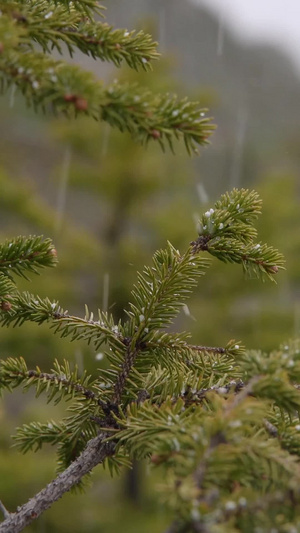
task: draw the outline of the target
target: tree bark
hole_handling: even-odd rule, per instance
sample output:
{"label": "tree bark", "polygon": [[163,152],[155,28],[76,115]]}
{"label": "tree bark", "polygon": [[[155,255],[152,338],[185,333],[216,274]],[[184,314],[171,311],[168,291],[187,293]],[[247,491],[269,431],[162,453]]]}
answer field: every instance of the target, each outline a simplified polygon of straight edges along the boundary
{"label": "tree bark", "polygon": [[0,525],[0,533],[17,533],[21,531],[33,521],[37,518],[66,492],[79,482],[83,476],[90,472],[94,467],[103,462],[106,457],[113,455],[115,447],[114,442],[103,442],[108,436],[108,434],[102,433],[89,441],[86,447],[80,455],[69,467],[26,503],[17,509],[16,513],[9,513],[9,515]]}

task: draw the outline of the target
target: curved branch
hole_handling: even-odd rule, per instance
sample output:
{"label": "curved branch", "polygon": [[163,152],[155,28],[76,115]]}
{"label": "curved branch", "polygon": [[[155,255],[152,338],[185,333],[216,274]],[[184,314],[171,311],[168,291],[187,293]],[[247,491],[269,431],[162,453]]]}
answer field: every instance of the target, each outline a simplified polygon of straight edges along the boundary
{"label": "curved branch", "polygon": [[0,525],[0,533],[17,533],[21,531],[37,518],[66,492],[67,492],[81,480],[83,476],[90,472],[96,466],[101,463],[109,456],[113,455],[115,447],[114,443],[105,441],[108,435],[103,432],[100,435],[89,441],[86,447],[79,457],[61,474],[14,513],[9,513],[9,515]]}

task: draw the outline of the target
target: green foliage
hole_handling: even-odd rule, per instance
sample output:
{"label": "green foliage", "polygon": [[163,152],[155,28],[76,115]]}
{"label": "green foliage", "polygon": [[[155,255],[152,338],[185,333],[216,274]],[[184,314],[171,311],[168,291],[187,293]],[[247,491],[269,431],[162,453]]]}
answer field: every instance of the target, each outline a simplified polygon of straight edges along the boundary
{"label": "green foliage", "polygon": [[23,93],[29,105],[33,105],[35,109],[51,110],[71,117],[86,113],[97,120],[104,120],[123,131],[129,131],[138,142],[147,143],[151,140],[157,140],[164,150],[166,141],[173,151],[173,139],[183,139],[189,153],[196,151],[197,144],[205,145],[209,136],[214,128],[197,104],[168,95],[160,96],[141,89],[131,84],[118,84],[105,88],[96,79],[93,75],[63,61],[57,61],[44,53],[40,53],[33,48],[33,43],[40,43],[45,53],[54,48],[61,52],[63,42],[72,56],[75,49],[100,59],[111,61],[118,67],[124,59],[130,67],[148,69],[152,60],[157,59],[156,45],[147,34],[116,30],[106,24],[94,21],[93,11],[97,10],[97,3],[73,3],[70,7],[67,3],[39,1],[14,2],[6,1],[0,3],[3,14],[0,21],[0,80],[3,92],[13,83]]}
{"label": "green foliage", "polygon": [[193,243],[195,250],[205,250],[225,262],[242,263],[245,272],[250,276],[261,277],[267,276],[270,280],[274,281],[274,274],[283,268],[284,260],[282,254],[273,248],[265,244],[255,243],[258,234],[253,226],[253,222],[261,212],[261,202],[255,190],[250,193],[245,190],[234,189],[231,193],[226,193],[215,205],[215,209],[211,209],[204,214],[199,225],[199,239]]}
{"label": "green foliage", "polygon": [[[50,298],[33,295],[15,283],[16,275],[28,279],[27,275],[56,265],[56,253],[51,240],[38,237],[20,237],[6,241],[0,248],[0,324],[18,326],[28,323],[48,325],[54,334],[105,349],[105,361],[96,372],[81,372],[68,361],[55,360],[52,370],[31,369],[22,357],[2,359],[0,363],[0,392],[11,392],[15,389],[34,390],[36,396],[45,395],[48,403],[67,403],[67,412],[59,421],[27,422],[16,430],[14,445],[23,453],[40,450],[45,444],[57,447],[57,472],[64,472],[83,456],[95,440],[105,450],[103,464],[113,473],[135,460],[145,460],[164,471],[165,483],[161,490],[175,518],[169,532],[213,532],[269,530],[280,501],[284,531],[292,531],[298,519],[300,470],[299,459],[300,364],[298,343],[292,342],[269,354],[258,350],[246,351],[242,343],[230,340],[226,347],[192,344],[190,333],[176,333],[178,315],[211,263],[206,257],[208,253],[224,262],[241,264],[247,276],[272,279],[284,266],[283,256],[276,249],[257,241],[258,234],[254,224],[261,211],[261,201],[255,191],[235,189],[223,195],[200,219],[197,239],[186,245],[183,254],[168,242],[166,249],[156,251],[151,265],[138,274],[124,319],[119,320],[104,310],[93,314],[87,307],[84,318],[71,314]],[[157,59],[156,45],[148,34],[114,29],[93,16],[102,12],[97,3],[89,0],[76,2],[0,1],[0,71],[3,91],[13,83],[23,92],[30,105],[70,117],[84,113],[129,133],[141,143],[157,140],[163,149],[167,143],[173,151],[173,139],[182,139],[189,153],[194,152],[197,144],[205,145],[213,127],[197,104],[168,95],[158,96],[131,83],[115,83],[106,89],[89,73],[47,55],[53,48],[60,52],[65,45],[71,55],[77,50],[118,66],[125,61],[130,68],[148,70],[152,60]],[[24,210],[30,210],[30,200],[7,187],[4,202],[21,201]],[[81,489],[85,480],[82,475],[74,484]],[[50,209],[44,217],[49,224]],[[36,52],[36,43],[44,52]],[[214,335],[218,336],[217,320]]]}
{"label": "green foliage", "polygon": [[0,246],[0,254],[1,260],[0,269],[1,273],[9,277],[15,274],[26,278],[24,271],[28,270],[30,272],[38,273],[37,269],[56,265],[56,251],[49,239],[44,240],[40,237],[32,236],[34,237],[19,237],[13,240],[7,241]]}
{"label": "green foliage", "polygon": [[[196,283],[195,279],[204,274],[204,270],[208,265],[207,261],[188,250],[183,256],[169,243],[167,249],[156,252],[153,258],[153,266],[145,268],[143,275],[138,274],[138,282],[133,291],[134,302],[131,306],[131,311],[129,311],[129,317],[133,319],[133,326],[135,327],[140,324],[144,333],[150,333],[146,338],[151,337],[151,331],[168,326],[173,320],[182,306],[186,298],[190,296],[193,289]],[[184,279],[184,286],[182,282]]]}
{"label": "green foliage", "polygon": [[[235,190],[220,199],[202,218],[202,227],[210,221],[212,225],[208,233],[204,227],[197,241],[192,242],[183,255],[171,245],[153,255],[153,267],[145,267],[134,288],[127,321],[115,324],[113,318],[99,311],[96,322],[87,309],[84,320],[61,310],[58,303],[20,292],[15,288],[9,308],[2,306],[2,323],[16,325],[28,321],[40,323],[46,321],[61,335],[94,343],[97,350],[103,343],[109,348],[107,353],[108,369],[100,369],[97,377],[81,376],[66,362],[61,366],[57,361],[51,373],[28,369],[23,359],[9,359],[1,361],[0,388],[11,390],[21,385],[26,390],[34,386],[37,396],[45,392],[49,401],[70,400],[69,415],[60,422],[30,423],[19,428],[14,441],[21,451],[37,450],[47,443],[58,447],[58,468],[61,472],[80,454],[89,440],[97,435],[99,426],[110,434],[117,447],[114,456],[106,458],[110,471],[117,470],[131,458],[150,458],[154,466],[163,465],[171,475],[171,482],[165,486],[166,495],[172,489],[174,493],[169,502],[176,512],[178,524],[182,522],[193,529],[197,524],[219,523],[218,511],[230,503],[233,483],[239,483],[239,500],[250,487],[263,492],[266,478],[270,490],[278,490],[284,483],[292,491],[299,481],[300,471],[296,456],[298,449],[296,413],[300,406],[299,393],[294,384],[297,379],[298,344],[267,355],[257,352],[246,352],[240,344],[231,340],[226,348],[208,347],[189,344],[189,334],[176,334],[164,329],[171,324],[209,264],[202,254],[208,252],[217,255],[209,243],[218,237],[220,257],[224,262],[232,260],[232,251],[225,243],[234,237],[242,251],[249,241],[253,247],[258,234],[252,225],[260,211],[261,204],[256,192],[244,190]],[[38,261],[35,266],[52,266],[56,259],[50,242],[34,238],[7,242],[2,248],[2,263],[6,269],[9,260],[18,265],[19,256],[25,258],[22,271],[10,269],[15,273],[25,275],[23,270],[36,271],[30,260]],[[271,266],[282,267],[283,259],[277,251],[271,251],[277,262],[269,264],[269,248],[261,246],[259,269],[269,275]],[[222,521],[233,520],[233,515],[224,513]],[[216,491],[210,502],[210,492]],[[247,257],[243,262],[247,267]]]}
{"label": "green foliage", "polygon": [[[62,44],[66,44],[69,54],[73,55],[75,47],[96,59],[111,61],[118,67],[124,59],[130,67],[136,69],[140,67],[146,70],[150,67],[151,61],[157,59],[159,55],[156,51],[157,43],[153,43],[151,37],[143,32],[125,32],[119,29],[115,30],[108,24],[94,21],[92,11],[83,11],[81,5],[64,5],[60,2],[47,2],[43,1],[11,2],[1,2],[1,10],[8,18],[4,21],[8,24],[15,20],[19,27],[25,28],[24,34],[28,37],[25,41],[27,45],[28,38],[42,47],[45,53],[55,49],[62,54]],[[96,2],[92,8],[98,11]],[[11,33],[15,26],[11,25]]]}

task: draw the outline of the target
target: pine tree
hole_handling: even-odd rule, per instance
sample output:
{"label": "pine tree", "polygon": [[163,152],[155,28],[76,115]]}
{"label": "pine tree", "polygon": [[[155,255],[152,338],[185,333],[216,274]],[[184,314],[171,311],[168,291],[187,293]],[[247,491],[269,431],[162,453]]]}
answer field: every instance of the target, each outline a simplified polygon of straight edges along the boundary
{"label": "pine tree", "polygon": [[[164,497],[175,517],[167,532],[190,532],[269,531],[273,528],[291,533],[299,528],[299,466],[300,354],[299,343],[294,341],[269,354],[246,350],[239,341],[229,340],[226,347],[193,345],[189,333],[176,333],[170,326],[210,265],[210,255],[224,262],[241,264],[247,275],[273,281],[284,264],[283,256],[269,245],[259,242],[254,224],[261,211],[262,203],[256,191],[234,189],[224,195],[201,216],[197,235],[181,253],[171,243],[155,253],[151,264],[138,274],[124,320],[116,322],[113,316],[100,310],[95,316],[87,308],[83,318],[70,314],[58,302],[19,290],[16,280],[57,264],[57,255],[53,242],[38,236],[9,239],[0,246],[0,321],[3,326],[20,326],[25,323],[48,324],[56,334],[74,341],[80,339],[105,350],[108,364],[94,375],[82,374],[66,360],[63,364],[54,360],[52,372],[29,368],[23,358],[2,359],[0,363],[0,390],[35,389],[37,396],[45,394],[49,402],[70,401],[69,415],[62,420],[45,423],[31,422],[15,430],[15,444],[21,452],[36,451],[46,443],[57,447],[58,477],[12,514],[1,504],[4,520],[0,525],[0,532],[20,532],[67,491],[84,485],[87,475],[100,463],[116,473],[134,459],[144,459],[166,472]],[[64,114],[71,119],[82,113],[130,133],[135,141],[146,143],[153,141],[173,149],[174,140],[183,141],[189,154],[206,142],[214,127],[197,104],[168,95],[159,96],[131,84],[114,84],[106,88],[89,73],[50,56],[48,51],[66,46],[71,55],[77,50],[96,58],[147,70],[158,57],[156,45],[148,34],[115,29],[94,18],[104,12],[94,0],[66,1],[0,1],[0,69],[3,92],[12,84],[21,90],[29,104],[48,113]],[[43,49],[38,53],[36,43]]]}

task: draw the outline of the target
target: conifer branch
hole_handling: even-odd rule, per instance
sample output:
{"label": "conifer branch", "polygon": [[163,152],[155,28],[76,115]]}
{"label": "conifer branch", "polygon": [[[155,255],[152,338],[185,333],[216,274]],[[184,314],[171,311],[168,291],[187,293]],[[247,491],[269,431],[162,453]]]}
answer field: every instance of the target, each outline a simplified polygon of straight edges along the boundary
{"label": "conifer branch", "polygon": [[[13,514],[0,501],[0,507],[5,519],[0,525],[0,533],[18,533],[67,491],[82,485],[86,475],[98,464],[105,461],[111,471],[128,464],[130,458],[149,458],[154,466],[162,464],[173,474],[169,488],[177,515],[168,533],[225,531],[237,527],[242,513],[252,513],[257,502],[250,501],[247,507],[237,499],[236,492],[244,494],[251,487],[261,491],[262,508],[269,510],[264,494],[267,484],[270,491],[290,487],[295,499],[300,480],[300,442],[298,416],[300,409],[300,347],[290,344],[268,355],[258,352],[246,352],[240,342],[230,341],[224,348],[193,344],[186,333],[172,333],[166,329],[173,321],[210,263],[203,256],[207,252],[223,261],[241,264],[247,274],[271,279],[284,265],[283,256],[276,250],[258,241],[254,223],[261,211],[261,201],[254,191],[235,189],[224,195],[200,218],[198,235],[183,255],[171,245],[155,253],[152,266],[144,269],[134,287],[127,321],[115,323],[113,317],[99,311],[96,318],[87,310],[84,318],[72,315],[50,300],[19,291],[14,279],[56,264],[56,252],[50,240],[43,241],[41,237],[17,238],[0,245],[0,324],[17,326],[28,320],[40,324],[47,321],[54,332],[73,340],[82,339],[98,348],[107,344],[107,365],[92,378],[85,373],[81,376],[66,363],[60,364],[55,360],[53,371],[44,372],[38,367],[29,370],[23,358],[0,361],[0,390],[11,390],[19,386],[26,390],[33,387],[37,396],[45,392],[48,401],[72,400],[66,417],[59,422],[30,423],[18,428],[14,438],[15,446],[23,452],[39,449],[46,443],[57,446],[58,477]],[[105,88],[91,73],[45,54],[66,46],[71,56],[77,49],[93,58],[111,62],[117,66],[124,62],[132,68],[148,70],[158,57],[155,41],[143,32],[128,32],[94,20],[103,8],[94,0],[71,2],[64,0],[0,0],[0,80],[2,93],[13,84],[35,109],[64,115],[70,118],[85,114],[131,134],[136,141],[145,144],[153,140],[173,150],[174,141],[183,141],[189,154],[206,144],[214,128],[209,119],[196,103],[170,95],[159,96],[135,85],[115,83]],[[43,54],[36,51],[35,44],[42,46]]]}
{"label": "conifer branch", "polygon": [[99,320],[94,320],[92,315],[86,309],[87,316],[83,318],[72,316],[62,309],[57,302],[52,302],[47,298],[44,299],[26,292],[14,294],[13,302],[8,310],[0,311],[0,323],[6,325],[21,326],[26,320],[40,324],[44,322],[49,322],[52,329],[56,332],[60,333],[62,337],[70,336],[72,341],[80,339],[84,339],[89,343],[93,342],[97,350],[103,343],[108,343],[117,350],[125,351],[125,347],[121,339],[118,329],[112,318],[99,310],[98,312]]}
{"label": "conifer branch", "polygon": [[128,347],[125,354],[124,361],[122,365],[122,369],[119,371],[114,387],[114,394],[113,398],[112,403],[118,405],[121,401],[122,395],[126,386],[126,382],[134,365],[137,356],[140,350],[136,348],[136,349],[132,350]]}
{"label": "conifer branch", "polygon": [[15,239],[4,241],[6,242],[0,245],[0,272],[9,277],[14,274],[27,278],[24,271],[38,273],[38,269],[56,266],[57,262],[57,254],[52,242],[50,239],[43,240],[43,237],[39,236],[24,237],[20,236]]}
{"label": "conifer branch", "polygon": [[66,45],[71,56],[72,56],[76,47],[82,52],[96,59],[111,61],[118,67],[124,59],[129,66],[136,69],[140,67],[147,71],[151,66],[151,61],[157,59],[159,55],[156,50],[157,43],[153,42],[150,36],[141,31],[137,33],[119,29],[115,30],[106,23],[92,21],[77,9],[76,3],[71,6],[60,5],[55,1],[29,0],[27,2],[17,4],[18,10],[12,5],[5,2],[0,2],[0,8],[7,18],[15,21],[18,28],[24,29],[23,33],[19,32],[20,44],[26,44],[29,48],[29,40],[39,43],[46,53],[56,48],[62,54],[62,42]]}
{"label": "conifer branch", "polygon": [[[90,383],[86,375],[79,379],[76,371],[71,372],[66,362],[63,367],[56,363],[53,373],[44,373],[40,369],[28,370],[23,360],[9,360],[2,363],[0,373],[0,387],[10,389],[22,384],[26,388],[34,385],[38,395],[45,390],[49,400],[59,401],[63,397],[74,399],[70,416],[58,424],[28,424],[19,429],[15,438],[16,445],[24,452],[39,448],[46,442],[58,445],[58,467],[65,472],[95,437],[98,427],[116,447],[117,454],[108,461],[108,467],[117,469],[131,456],[142,458],[151,455],[153,463],[172,466],[175,476],[180,478],[182,469],[195,480],[198,487],[215,484],[221,488],[228,483],[230,472],[241,472],[247,479],[256,480],[255,465],[258,460],[263,473],[291,473],[299,474],[292,456],[280,447],[279,438],[266,451],[264,441],[257,438],[257,431],[265,427],[269,412],[269,403],[260,402],[260,397],[291,413],[300,408],[300,393],[291,382],[287,364],[282,366],[280,391],[277,386],[278,370],[266,376],[266,370],[256,352],[248,358],[241,344],[231,340],[225,348],[189,344],[188,334],[175,334],[162,330],[171,323],[196,285],[198,277],[204,274],[209,262],[198,253],[204,251],[199,242],[192,244],[182,256],[169,242],[167,249],[155,253],[152,267],[145,267],[134,288],[127,322],[115,324],[113,318],[99,311],[98,321],[87,309],[85,318],[72,316],[55,302],[19,292],[12,285],[11,308],[2,309],[1,323],[17,325],[29,320],[39,324],[47,320],[60,335],[95,343],[96,348],[106,342],[111,349],[107,355],[110,368],[101,371],[102,384],[99,380]],[[216,219],[220,225],[227,223],[224,233],[224,240],[232,241],[232,231],[238,235],[239,247],[252,245],[257,233],[252,224],[259,211],[260,203],[255,193],[242,190],[223,197],[216,205]],[[213,465],[214,460],[220,467],[219,480],[215,481]],[[0,280],[0,296],[7,297],[5,282],[2,289]],[[245,450],[251,449],[251,454],[244,460]],[[207,219],[214,214],[210,211],[203,216]],[[214,239],[208,234],[207,246]],[[295,375],[300,377],[300,362]],[[22,252],[20,248],[16,254],[16,261]],[[33,244],[33,250],[40,245],[38,241]],[[1,275],[7,279],[6,271]],[[221,253],[220,259],[227,260]]]}
{"label": "conifer branch", "polygon": [[103,462],[106,458],[114,454],[115,446],[112,441],[106,443],[107,434],[103,433],[90,440],[80,456],[71,463],[69,467],[25,504],[19,508],[15,513],[11,513],[0,525],[0,533],[18,533],[21,531],[36,519],[66,492],[78,484],[83,477],[99,464]]}
{"label": "conifer branch", "polygon": [[97,350],[102,344],[107,343],[115,349],[123,353],[125,350],[124,342],[118,326],[114,322],[113,317],[106,314],[98,310],[98,320],[94,320],[94,314],[89,312],[86,306],[86,314],[85,318],[70,315],[67,311],[63,311],[61,308],[57,307],[52,313],[53,322],[51,326],[55,332],[59,332],[63,338],[64,337],[71,336],[71,340],[85,339],[89,343],[93,342]]}
{"label": "conifer branch", "polygon": [[206,251],[223,261],[242,264],[244,270],[247,275],[263,278],[267,277],[274,282],[274,276],[279,270],[284,268],[284,260],[283,255],[273,248],[265,244],[255,243],[257,232],[253,226],[253,222],[261,212],[261,200],[256,192],[243,189],[235,189],[231,192],[222,195],[219,201],[203,215],[198,228],[199,237],[191,243],[193,252]]}
{"label": "conifer branch", "polygon": [[128,313],[130,319],[132,319],[142,332],[147,334],[142,338],[145,343],[151,337],[151,332],[159,328],[163,328],[169,325],[182,307],[185,299],[189,297],[198,280],[196,279],[205,273],[205,269],[209,266],[209,262],[202,258],[193,254],[189,248],[182,256],[169,242],[167,249],[158,251],[153,255],[153,267],[145,267],[142,274],[138,273],[138,283],[134,288],[132,292],[134,303],[130,304],[131,309]]}
{"label": "conifer branch", "polygon": [[245,383],[241,379],[237,380],[233,380],[221,386],[213,386],[209,388],[204,388],[197,391],[193,392],[192,397],[193,397],[192,402],[188,397],[189,393],[188,389],[182,397],[182,398],[188,406],[192,403],[196,403],[196,401],[200,401],[200,403],[205,399],[210,396],[210,393],[214,393],[219,394],[224,396],[233,392],[238,393],[245,387]]}
{"label": "conifer branch", "polygon": [[73,399],[76,395],[81,399],[82,397],[95,402],[98,406],[102,403],[98,393],[93,390],[94,383],[90,383],[90,377],[85,373],[79,378],[77,368],[72,372],[67,361],[61,365],[56,359],[54,362],[54,368],[52,373],[42,372],[38,366],[35,370],[28,369],[24,359],[21,357],[18,359],[10,358],[0,361],[0,389],[6,389],[11,390],[19,386],[23,386],[24,390],[34,387],[36,388],[36,397],[45,392],[47,393],[49,402],[55,399],[57,404],[62,398],[69,399]]}
{"label": "conifer branch", "polygon": [[22,453],[26,453],[30,450],[35,452],[42,448],[43,444],[47,443],[53,445],[61,443],[66,433],[66,426],[62,423],[58,423],[53,420],[49,420],[47,423],[31,422],[18,427],[15,435],[13,435],[14,442],[14,446],[19,449]]}
{"label": "conifer branch", "polygon": [[45,111],[51,109],[56,113],[63,113],[71,118],[83,113],[89,115],[95,119],[107,121],[111,126],[116,127],[122,131],[128,131],[136,141],[145,144],[151,140],[157,140],[163,149],[167,143],[173,150],[173,141],[183,139],[190,154],[194,152],[197,145],[205,145],[214,128],[207,117],[201,115],[202,111],[196,103],[190,102],[185,99],[179,100],[174,96],[156,96],[145,90],[139,88],[134,84],[114,84],[105,89],[95,78],[91,73],[82,71],[79,67],[64,63],[38,53],[21,54],[16,51],[0,54],[0,74],[2,82],[2,91],[6,90],[12,82],[24,95],[28,104],[33,106],[36,110],[41,109]]}
{"label": "conifer branch", "polygon": [[[99,4],[98,0],[76,0],[76,2],[73,2],[72,8],[77,10],[79,12],[83,13],[84,15],[94,21],[94,15],[96,14],[104,17],[103,12],[106,8],[100,4]],[[65,7],[70,9],[70,0],[53,0],[55,5],[61,5]],[[28,0],[16,0],[22,4]]]}

